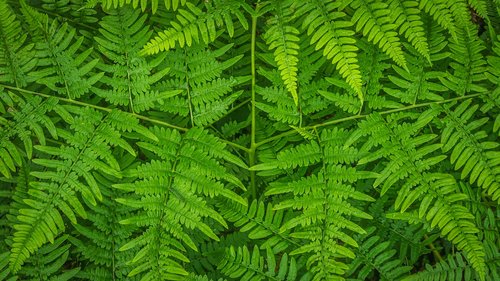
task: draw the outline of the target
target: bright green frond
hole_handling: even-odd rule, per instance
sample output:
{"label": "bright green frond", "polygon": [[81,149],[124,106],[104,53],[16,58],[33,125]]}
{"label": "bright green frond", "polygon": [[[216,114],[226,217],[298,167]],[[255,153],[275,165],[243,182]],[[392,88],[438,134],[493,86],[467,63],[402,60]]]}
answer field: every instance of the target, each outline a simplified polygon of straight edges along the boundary
{"label": "bright green frond", "polygon": [[172,27],[161,32],[157,36],[144,46],[140,54],[145,55],[155,54],[162,51],[167,51],[173,48],[178,44],[181,48],[202,42],[207,43],[214,41],[217,37],[216,26],[219,27],[225,25],[230,36],[234,33],[233,15],[237,17],[240,23],[247,28],[248,24],[240,8],[246,4],[240,0],[233,1],[223,0],[216,0],[209,2],[204,2],[204,5],[197,6],[188,2],[185,9],[179,9],[176,17],[176,21],[171,22]]}
{"label": "bright green frond", "polygon": [[409,49],[415,56],[408,56],[408,66],[409,72],[397,66],[393,66],[395,74],[387,76],[394,86],[383,88],[386,93],[399,99],[404,103],[416,104],[420,100],[427,100],[436,101],[443,100],[442,96],[448,89],[438,81],[447,74],[441,71],[430,71],[430,66],[429,61],[432,65],[441,64],[450,54],[444,51],[447,45],[446,37],[442,34],[442,29],[436,24],[432,24],[427,32],[431,40],[429,42],[429,56],[428,60],[418,55],[416,50]]}
{"label": "bright green frond", "polygon": [[393,8],[382,2],[374,0],[353,0],[351,6],[355,11],[351,20],[356,26],[356,31],[360,32],[372,42],[377,45],[385,52],[400,66],[407,69],[406,61],[396,29],[397,25],[393,23],[393,21],[390,16],[391,12],[388,8]]}
{"label": "bright green frond", "polygon": [[487,139],[488,135],[483,128],[490,119],[486,117],[470,120],[477,113],[478,105],[471,106],[470,100],[460,104],[453,109],[449,105],[439,108],[445,112],[447,116],[443,120],[445,126],[441,138],[442,148],[444,152],[451,152],[450,161],[455,166],[455,170],[461,170],[460,178],[464,179],[468,178],[471,184],[476,184],[485,190],[492,199],[500,202],[500,153],[498,152],[499,142]]}
{"label": "bright green frond", "polygon": [[370,215],[357,208],[354,202],[373,201],[371,197],[357,190],[349,184],[359,179],[374,177],[370,173],[359,171],[353,168],[342,165],[359,159],[357,153],[352,154],[355,159],[345,158],[342,152],[351,150],[343,145],[345,141],[342,130],[325,130],[318,141],[313,141],[309,144],[302,145],[283,151],[277,156],[278,160],[276,166],[282,168],[292,168],[319,165],[314,174],[295,181],[287,181],[277,180],[271,184],[266,193],[267,196],[286,195],[273,209],[278,210],[287,209],[300,211],[296,216],[286,221],[281,227],[281,232],[292,231],[290,236],[301,240],[303,244],[291,252],[292,255],[308,254],[307,268],[314,275],[313,280],[327,280],[331,278],[338,278],[348,270],[348,266],[344,262],[345,258],[353,259],[355,255],[351,248],[359,246],[351,237],[349,233],[366,233],[363,229],[350,218],[365,219],[372,219]]}
{"label": "bright green frond", "polygon": [[264,36],[268,45],[270,50],[275,49],[274,53],[274,57],[283,80],[287,89],[291,94],[296,105],[298,105],[297,76],[298,68],[297,68],[299,48],[299,42],[300,40],[298,36],[299,32],[295,27],[289,25],[290,19],[293,13],[290,8],[292,2],[279,0],[272,2],[272,6],[275,13],[276,17],[268,22],[269,27]]}
{"label": "bright green frond", "polygon": [[323,0],[311,0],[309,1],[304,1],[302,5],[296,13],[300,15],[304,15],[304,19],[302,23],[302,27],[307,30],[307,34],[311,36],[310,44],[315,44],[316,50],[323,49],[323,55],[334,64],[341,75],[356,92],[362,102],[363,100],[362,81],[357,58],[357,53],[358,49],[355,44],[354,31],[351,30],[353,23],[349,21],[345,14],[341,9],[341,1],[332,2]]}
{"label": "bright green frond", "polygon": [[165,8],[169,10],[171,9],[175,11],[178,7],[186,5],[187,0],[87,0],[86,7],[92,8],[99,2],[104,8],[109,9],[121,7],[132,3],[132,7],[135,9],[139,7],[144,12],[147,8],[151,8],[154,14],[158,9],[162,7],[158,3],[163,3]]}
{"label": "bright green frond", "polygon": [[64,281],[73,280],[79,272],[80,268],[76,267],[68,270],[68,269],[63,268],[68,261],[71,246],[67,241],[69,237],[68,235],[63,235],[54,241],[54,243],[46,245],[39,249],[31,258],[27,260],[26,264],[18,274],[19,280],[53,280]]}
{"label": "bright green frond", "polygon": [[[77,217],[87,218],[87,213],[82,203],[94,205],[103,198],[92,171],[97,171],[120,178],[119,164],[112,153],[111,147],[119,147],[132,153],[134,152],[130,145],[121,138],[120,131],[125,128],[116,119],[127,120],[126,116],[120,116],[120,112],[114,112],[104,115],[91,109],[67,107],[68,111],[76,115],[71,122],[71,130],[58,130],[58,134],[68,145],[55,146],[41,145],[35,147],[40,153],[40,157],[32,161],[42,168],[30,173],[39,180],[30,183],[29,198],[24,200],[27,205],[24,209],[19,210],[18,222],[15,227],[14,239],[10,259],[10,267],[17,272],[26,259],[41,246],[47,242],[53,242],[55,237],[67,228],[63,220],[63,215],[73,224],[77,224]],[[139,126],[132,123],[128,123],[127,130]]]}
{"label": "bright green frond", "polygon": [[[132,276],[141,273],[143,280],[174,280],[188,274],[181,263],[189,261],[185,253],[185,246],[194,250],[198,250],[189,232],[195,230],[214,240],[219,239],[214,231],[209,227],[210,221],[215,222],[227,228],[227,224],[221,215],[214,210],[212,200],[204,199],[210,197],[221,196],[227,199],[245,204],[241,197],[229,188],[232,185],[241,185],[238,179],[226,172],[225,168],[213,157],[209,147],[201,144],[211,143],[212,139],[209,135],[204,135],[197,130],[182,136],[176,131],[155,127],[153,131],[158,138],[160,142],[142,142],[138,145],[147,152],[155,154],[157,159],[128,170],[124,171],[125,176],[136,180],[130,183],[117,184],[113,186],[131,194],[127,197],[117,199],[118,202],[137,210],[136,214],[121,221],[122,224],[132,224],[140,227],[144,230],[140,235],[121,247],[123,251],[140,246],[140,250],[130,262],[135,268],[128,274]],[[154,262],[149,259],[155,257]]]}
{"label": "bright green frond", "polygon": [[415,0],[393,0],[388,3],[388,9],[391,11],[390,16],[399,30],[399,33],[404,35],[405,37],[420,54],[429,61],[430,61],[429,47],[427,37],[424,31],[423,23],[420,10],[418,7],[419,3]]}
{"label": "bright green frond", "polygon": [[489,20],[488,11],[488,7],[489,3],[487,1],[483,0],[467,0],[468,5],[473,8],[476,13],[484,19]]}
{"label": "bright green frond", "polygon": [[454,18],[452,13],[445,3],[445,0],[419,0],[419,8],[429,14],[437,22],[451,34],[453,38],[457,39],[457,25]]}
{"label": "bright green frond", "polygon": [[433,266],[427,264],[424,270],[413,275],[411,275],[402,279],[404,281],[426,281],[449,280],[456,280],[467,281],[478,280],[479,276],[478,277],[460,254],[456,254],[454,255],[450,255],[445,259]]}

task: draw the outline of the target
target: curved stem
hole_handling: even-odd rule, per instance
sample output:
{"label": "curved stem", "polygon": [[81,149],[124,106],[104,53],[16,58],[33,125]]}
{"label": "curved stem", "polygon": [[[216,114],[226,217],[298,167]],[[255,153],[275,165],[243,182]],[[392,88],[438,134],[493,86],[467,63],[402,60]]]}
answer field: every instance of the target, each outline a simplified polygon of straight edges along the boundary
{"label": "curved stem", "polygon": [[[255,164],[256,154],[256,147],[257,149],[256,140],[256,95],[255,91],[256,85],[255,57],[256,37],[257,17],[257,13],[254,14],[256,15],[252,15],[251,54],[251,73],[252,77],[251,84],[251,143],[250,147],[248,151],[249,157],[249,165],[250,167]],[[255,171],[250,171],[250,176],[251,184],[250,191],[253,198],[257,198],[256,182]],[[258,5],[255,10],[258,11]]]}
{"label": "curved stem", "polygon": [[[55,98],[60,101],[81,106],[88,107],[98,110],[107,112],[111,112],[113,109],[108,108],[95,105],[75,100],[50,95],[32,91],[19,88],[7,85],[1,84],[0,83],[0,87],[28,94],[40,96],[46,98]],[[178,130],[184,132],[188,131],[189,129],[181,127],[162,121],[134,113],[124,112],[129,114],[138,119],[149,122],[155,124],[167,127]],[[230,141],[221,139],[225,143],[233,147],[244,151],[248,153],[249,149],[245,147]]]}
{"label": "curved stem", "polygon": [[[0,84],[0,88],[1,87],[8,89],[17,91],[23,93],[40,96],[46,98],[55,98],[60,101],[77,105],[82,106],[93,108],[98,110],[108,112],[110,112],[114,109],[99,106],[79,101],[70,99],[41,93],[23,89],[11,86]],[[178,130],[182,131],[186,131],[189,129],[181,127],[162,121],[154,119],[141,115],[134,113],[124,112],[131,115],[139,119]]]}

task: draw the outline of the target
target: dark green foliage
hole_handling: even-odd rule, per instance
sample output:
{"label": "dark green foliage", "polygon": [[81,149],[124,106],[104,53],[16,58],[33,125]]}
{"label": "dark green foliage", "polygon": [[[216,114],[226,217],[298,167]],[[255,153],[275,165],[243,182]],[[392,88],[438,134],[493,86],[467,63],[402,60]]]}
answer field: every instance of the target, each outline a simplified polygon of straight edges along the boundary
{"label": "dark green foliage", "polygon": [[31,280],[243,281],[420,280],[500,280],[500,52],[500,2],[496,0],[272,0],[0,0],[0,281]]}

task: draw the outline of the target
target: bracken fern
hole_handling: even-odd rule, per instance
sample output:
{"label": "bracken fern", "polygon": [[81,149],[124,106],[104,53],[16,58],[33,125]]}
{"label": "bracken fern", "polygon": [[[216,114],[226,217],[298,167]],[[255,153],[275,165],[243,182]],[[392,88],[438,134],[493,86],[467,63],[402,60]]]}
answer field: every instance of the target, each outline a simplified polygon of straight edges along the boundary
{"label": "bracken fern", "polygon": [[314,281],[349,280],[500,280],[500,151],[500,2],[496,0],[259,0],[0,0],[0,280],[183,280],[188,281],[261,280]]}

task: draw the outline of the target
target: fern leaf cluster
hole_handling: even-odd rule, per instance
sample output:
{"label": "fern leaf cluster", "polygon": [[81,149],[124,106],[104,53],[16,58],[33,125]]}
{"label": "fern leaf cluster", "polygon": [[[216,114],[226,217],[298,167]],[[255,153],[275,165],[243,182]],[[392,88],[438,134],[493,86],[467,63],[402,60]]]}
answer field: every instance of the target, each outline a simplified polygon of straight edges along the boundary
{"label": "fern leaf cluster", "polygon": [[347,280],[500,280],[500,2],[496,0],[260,0],[0,0],[0,280],[89,280],[186,281],[281,280],[314,281]]}

